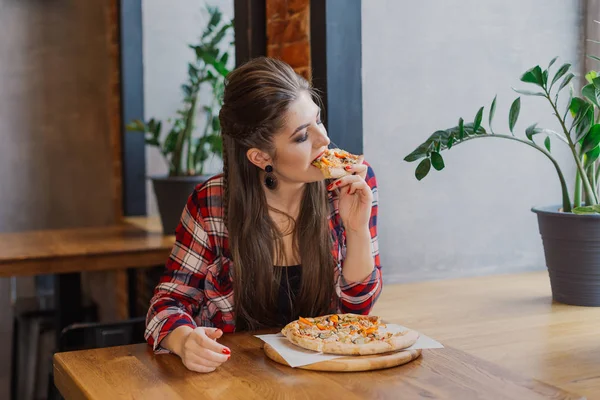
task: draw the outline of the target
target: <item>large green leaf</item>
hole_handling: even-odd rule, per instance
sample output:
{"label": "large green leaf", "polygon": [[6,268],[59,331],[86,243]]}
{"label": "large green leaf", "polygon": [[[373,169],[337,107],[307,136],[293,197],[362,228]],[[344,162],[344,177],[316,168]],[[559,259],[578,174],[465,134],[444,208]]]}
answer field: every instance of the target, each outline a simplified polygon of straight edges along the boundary
{"label": "large green leaf", "polygon": [[422,160],[416,169],[415,174],[416,177],[419,181],[423,179],[429,173],[431,166],[431,161],[429,158],[425,158],[427,159]]}
{"label": "large green leaf", "polygon": [[219,60],[223,65],[226,65],[229,57],[229,53],[227,52],[224,52]]}
{"label": "large green leaf", "polygon": [[481,107],[478,111],[475,117],[473,124],[473,129],[475,134],[481,125],[483,114],[484,107]]}
{"label": "large green leaf", "polygon": [[218,25],[221,20],[222,16],[222,14],[220,10],[216,7],[211,7],[210,6],[209,11],[211,15],[211,18],[209,22],[209,26],[214,26]]}
{"label": "large green leaf", "polygon": [[596,147],[589,151],[586,155],[587,156],[586,161],[585,167],[587,168],[595,162],[600,156],[600,146],[596,146]]}
{"label": "large green leaf", "polygon": [[571,66],[571,64],[569,63],[565,63],[560,67],[554,76],[550,85],[550,88],[563,76],[566,74]]}
{"label": "large green leaf", "polygon": [[514,91],[520,94],[531,96],[539,96],[543,97],[546,96],[545,93],[541,92],[537,92],[525,90],[517,89],[513,88]]}
{"label": "large green leaf", "polygon": [[559,92],[566,86],[567,86],[574,76],[574,74],[572,73],[568,73],[563,80],[560,86],[559,87],[558,92]]}
{"label": "large green leaf", "polygon": [[450,132],[446,130],[438,130],[429,136],[428,140],[430,143],[437,142],[441,141],[446,142],[449,137],[451,133],[452,132]]}
{"label": "large green leaf", "polygon": [[164,154],[168,154],[173,152],[175,149],[180,131],[176,130],[178,129],[173,128],[166,137],[165,142],[163,146],[163,150]]}
{"label": "large green leaf", "polygon": [[145,143],[150,146],[160,147],[160,143],[156,139],[149,137],[147,138],[145,138]]}
{"label": "large green leaf", "polygon": [[522,75],[521,80],[523,82],[535,84],[541,87],[543,87],[543,74],[541,69],[539,65],[528,70]]}
{"label": "large green leaf", "polygon": [[427,157],[429,152],[431,142],[425,141],[427,142],[425,142],[419,146],[412,152],[404,158],[404,161],[411,162],[413,162],[425,157]]}
{"label": "large green leaf", "polygon": [[482,135],[487,134],[486,130],[481,126],[477,127],[476,131],[475,129],[475,125],[472,123],[468,123],[464,125],[465,135],[468,136],[475,134],[478,135]]}
{"label": "large green leaf", "polygon": [[158,139],[159,135],[160,136],[162,128],[162,121],[157,121],[152,131],[152,132],[154,139]]}
{"label": "large green leaf", "polygon": [[514,136],[513,130],[516,123],[518,119],[520,111],[520,97],[516,98],[518,99],[515,99],[510,108],[509,115],[509,129]]}
{"label": "large green leaf", "polygon": [[588,83],[593,83],[593,80],[598,77],[598,75],[596,71],[592,70],[593,71],[589,71],[585,76],[586,79]]}
{"label": "large green leaf", "polygon": [[582,88],[582,95],[593,103],[596,107],[600,107],[600,88],[599,88],[592,83],[587,85]]}
{"label": "large green leaf", "polygon": [[218,116],[214,116],[212,119],[212,128],[214,132],[219,132],[220,130],[220,121]]}
{"label": "large green leaf", "polygon": [[546,148],[548,151],[549,153],[551,150],[551,143],[550,138],[551,137],[547,136],[544,142],[544,144]]}
{"label": "large green leaf", "polygon": [[585,100],[581,98],[577,97],[573,97],[570,102],[569,109],[571,116],[575,118],[575,117],[578,113],[580,109],[583,105],[587,104]]}
{"label": "large green leaf", "polygon": [[577,207],[573,208],[573,213],[582,215],[589,214],[600,214],[600,207],[599,205],[596,205],[592,206],[585,206]]}
{"label": "large green leaf", "polygon": [[213,38],[210,43],[210,46],[213,47],[218,46],[227,33],[231,26],[230,24],[227,24],[221,27],[221,28]]}
{"label": "large green leaf", "polygon": [[535,127],[537,126],[537,123],[535,123],[531,125],[526,129],[526,136],[529,140],[533,141],[533,136],[542,132],[544,130],[540,128]]}
{"label": "large green leaf", "polygon": [[492,124],[492,121],[495,114],[497,96],[495,96],[492,102],[489,113],[489,124],[490,130],[493,134]]}
{"label": "large green leaf", "polygon": [[583,139],[581,151],[583,154],[587,153],[596,147],[600,144],[600,124],[594,124],[589,130]]}
{"label": "large green leaf", "polygon": [[453,145],[455,141],[455,136],[453,135],[449,137],[447,144],[447,148],[450,149]]}
{"label": "large green leaf", "polygon": [[207,52],[201,52],[200,57],[204,60],[206,64],[211,65],[217,72],[223,76],[227,76],[230,72],[223,63],[216,59],[214,55]]}
{"label": "large green leaf", "polygon": [[443,169],[445,165],[444,164],[443,157],[437,152],[432,152],[431,155],[431,163],[435,169],[439,171]]}
{"label": "large green leaf", "polygon": [[206,137],[202,137],[195,141],[197,142],[196,143],[195,148],[193,154],[193,161],[195,165],[197,165],[201,164],[208,159],[209,154],[206,148],[207,140],[206,142]]}
{"label": "large green leaf", "polygon": [[207,137],[207,142],[210,146],[211,151],[221,157],[222,155],[223,148],[222,143],[222,138],[220,134],[213,134],[208,136]]}
{"label": "large green leaf", "polygon": [[581,107],[578,111],[572,124],[576,127],[576,134],[575,141],[581,141],[588,132],[593,123],[593,106],[587,102],[581,106]]}

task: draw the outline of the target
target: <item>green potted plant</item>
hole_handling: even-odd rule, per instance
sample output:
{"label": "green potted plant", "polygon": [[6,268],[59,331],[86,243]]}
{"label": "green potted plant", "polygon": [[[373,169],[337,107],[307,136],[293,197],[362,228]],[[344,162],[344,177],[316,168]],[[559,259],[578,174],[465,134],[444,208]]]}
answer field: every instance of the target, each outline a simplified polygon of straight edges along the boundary
{"label": "green potted plant", "polygon": [[[550,61],[548,67],[544,69],[538,65],[526,71],[521,77],[521,81],[533,86],[534,90],[513,89],[519,94],[527,96],[537,96],[548,102],[550,111],[556,116],[560,128],[556,131],[533,124],[526,129],[524,137],[517,136],[513,131],[521,110],[520,96],[515,99],[510,108],[508,118],[508,133],[502,134],[492,128],[496,105],[495,96],[487,114],[488,130],[483,127],[484,107],[479,108],[472,123],[465,123],[461,117],[456,126],[435,132],[406,157],[404,161],[413,162],[420,160],[415,172],[416,179],[421,180],[432,170],[442,170],[445,166],[441,152],[476,139],[489,138],[503,139],[522,143],[543,154],[555,167],[562,192],[562,204],[531,208],[537,215],[554,300],[568,304],[590,306],[600,306],[600,207],[599,203],[600,145],[600,74],[592,70],[586,76],[588,84],[582,88],[580,97],[574,96],[571,81],[575,76],[570,70],[571,65],[566,63],[557,68],[552,68],[558,57]],[[572,198],[559,162],[553,156],[551,150],[555,142],[567,146],[570,150],[577,168]],[[567,106],[563,109],[558,105],[559,97],[569,92]]]}
{"label": "green potted plant", "polygon": [[[164,232],[168,234],[173,234],[180,218],[182,210],[189,196],[197,185],[207,180],[212,175],[205,172],[205,164],[211,155],[222,156],[222,144],[220,132],[219,111],[222,104],[225,77],[230,72],[226,65],[230,57],[231,45],[223,49],[222,43],[232,28],[232,21],[225,21],[218,7],[208,7],[209,18],[208,23],[197,44],[189,45],[195,55],[195,61],[188,63],[188,79],[181,87],[183,94],[182,108],[177,111],[177,116],[172,120],[166,121],[171,123],[170,129],[163,136],[163,122],[154,118],[147,121],[135,120],[126,126],[127,130],[144,132],[146,145],[158,147],[169,169],[168,176],[151,176]],[[199,138],[194,132],[199,111],[203,114],[203,124]],[[205,87],[208,98],[205,105],[199,110],[199,91]]]}

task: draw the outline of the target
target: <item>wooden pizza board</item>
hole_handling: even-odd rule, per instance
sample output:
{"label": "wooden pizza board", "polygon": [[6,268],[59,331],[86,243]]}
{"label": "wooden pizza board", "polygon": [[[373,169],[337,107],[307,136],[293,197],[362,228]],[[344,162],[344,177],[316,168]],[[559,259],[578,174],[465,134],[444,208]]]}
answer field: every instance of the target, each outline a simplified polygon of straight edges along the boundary
{"label": "wooden pizza board", "polygon": [[[405,364],[414,360],[421,355],[421,349],[415,350],[404,350],[396,352],[364,356],[347,356],[298,367],[296,368],[318,371],[352,372],[376,370],[394,367]],[[267,343],[264,343],[264,351],[267,357],[274,361],[287,366],[289,365],[274,348]]]}

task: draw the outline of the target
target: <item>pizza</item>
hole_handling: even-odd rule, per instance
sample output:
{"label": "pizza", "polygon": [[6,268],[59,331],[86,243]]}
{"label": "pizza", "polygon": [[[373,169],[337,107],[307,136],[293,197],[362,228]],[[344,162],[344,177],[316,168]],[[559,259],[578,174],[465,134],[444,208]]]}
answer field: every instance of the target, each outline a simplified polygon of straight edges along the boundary
{"label": "pizza", "polygon": [[346,166],[360,163],[362,158],[361,156],[354,155],[344,150],[339,149],[328,149],[320,156],[311,163],[321,170],[326,179],[337,178],[350,174],[345,168]]}
{"label": "pizza", "polygon": [[396,333],[388,332],[385,324],[381,323],[380,318],[376,316],[368,316],[353,314],[333,314],[312,318],[305,318],[301,317],[285,326],[281,332],[289,341],[298,346],[306,349],[330,354],[353,355],[366,355],[377,354],[401,350],[411,346],[417,341],[419,334],[415,331],[408,330]]}

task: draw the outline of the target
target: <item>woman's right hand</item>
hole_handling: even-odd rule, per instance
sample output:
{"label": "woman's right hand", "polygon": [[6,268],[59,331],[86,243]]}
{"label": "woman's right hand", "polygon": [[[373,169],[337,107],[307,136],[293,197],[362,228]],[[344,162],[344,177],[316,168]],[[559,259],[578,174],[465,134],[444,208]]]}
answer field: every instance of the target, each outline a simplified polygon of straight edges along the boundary
{"label": "woman's right hand", "polygon": [[198,327],[194,329],[187,327],[182,327],[175,329],[187,328],[188,332],[184,333],[178,353],[183,363],[189,370],[199,372],[212,372],[223,363],[229,359],[231,353],[230,349],[218,343],[217,340],[221,337],[223,333],[220,329],[205,327]]}

